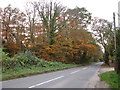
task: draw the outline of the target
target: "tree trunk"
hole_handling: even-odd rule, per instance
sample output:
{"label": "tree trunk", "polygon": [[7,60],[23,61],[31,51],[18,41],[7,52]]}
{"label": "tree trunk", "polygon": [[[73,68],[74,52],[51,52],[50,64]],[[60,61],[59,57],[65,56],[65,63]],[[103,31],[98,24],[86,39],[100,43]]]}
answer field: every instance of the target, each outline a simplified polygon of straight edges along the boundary
{"label": "tree trunk", "polygon": [[105,48],[105,52],[103,57],[105,62],[105,64],[109,66],[109,54]]}

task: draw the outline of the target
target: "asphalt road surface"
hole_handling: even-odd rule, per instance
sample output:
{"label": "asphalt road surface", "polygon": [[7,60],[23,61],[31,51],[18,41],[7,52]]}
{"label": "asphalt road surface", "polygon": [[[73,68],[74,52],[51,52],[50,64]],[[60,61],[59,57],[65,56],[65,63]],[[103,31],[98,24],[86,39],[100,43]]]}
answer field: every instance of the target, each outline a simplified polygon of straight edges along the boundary
{"label": "asphalt road surface", "polygon": [[95,83],[96,79],[96,77],[100,68],[103,63],[104,62],[100,62],[98,63],[92,64],[87,66],[83,66],[75,68],[68,69],[54,72],[42,74],[28,77],[11,80],[5,81],[2,82],[2,88],[94,88]]}

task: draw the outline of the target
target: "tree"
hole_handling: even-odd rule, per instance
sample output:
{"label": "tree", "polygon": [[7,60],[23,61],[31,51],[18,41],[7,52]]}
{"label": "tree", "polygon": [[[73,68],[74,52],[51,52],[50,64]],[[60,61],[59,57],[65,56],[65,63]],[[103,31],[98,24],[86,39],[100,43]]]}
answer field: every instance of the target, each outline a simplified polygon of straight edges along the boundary
{"label": "tree", "polygon": [[[23,49],[23,44],[22,40],[23,41],[25,37],[25,25],[26,15],[22,12],[18,11],[20,10],[16,8],[12,8],[12,7],[13,6],[9,5],[5,8],[0,10],[0,20],[2,23],[2,28],[3,26],[2,31],[2,38],[3,44],[6,48],[6,51],[10,52],[10,55],[12,55],[18,51]],[[16,48],[14,51],[13,48]]]}
{"label": "tree", "polygon": [[114,35],[112,28],[112,23],[111,23],[106,20],[97,18],[94,18],[92,25],[92,27],[93,35],[98,43],[101,44],[104,49],[104,59],[106,64],[109,65],[109,62],[108,55],[109,57],[108,46],[111,42],[112,44],[112,42]]}
{"label": "tree", "polygon": [[64,30],[64,34],[67,40],[68,39],[76,38],[77,39],[78,38],[83,40],[84,38],[84,41],[87,37],[86,38],[84,34],[89,35],[85,33],[87,32],[86,31],[88,30],[88,25],[90,25],[91,21],[91,13],[89,12],[84,8],[81,8],[77,7],[73,9],[68,9],[65,13],[66,24],[66,28]]}
{"label": "tree", "polygon": [[35,6],[30,3],[27,3],[26,6],[27,6],[26,9],[26,13],[28,20],[27,24],[28,26],[28,33],[29,31],[28,36],[29,34],[31,44],[33,44],[35,41],[35,33],[38,33],[36,32],[35,31],[36,24],[37,22],[37,18],[36,20],[37,16],[37,10]]}
{"label": "tree", "polygon": [[81,28],[82,27],[85,31],[90,23],[91,25],[91,22],[92,18],[90,17],[92,17],[90,12],[84,8],[81,8],[77,7],[73,9],[68,9],[66,12],[66,16],[68,23],[72,23],[70,22],[72,21],[78,25],[77,29],[78,28]]}
{"label": "tree", "polygon": [[60,5],[56,3],[53,4],[51,1],[50,4],[48,4],[46,3],[41,5],[41,2],[34,2],[33,4],[37,9],[39,17],[40,21],[41,20],[43,27],[44,31],[47,33],[47,37],[49,41],[49,44],[52,45],[53,45],[55,41],[54,39],[58,34],[58,33],[62,31],[60,30],[63,30],[65,26],[65,19],[63,15],[65,10],[65,8]]}

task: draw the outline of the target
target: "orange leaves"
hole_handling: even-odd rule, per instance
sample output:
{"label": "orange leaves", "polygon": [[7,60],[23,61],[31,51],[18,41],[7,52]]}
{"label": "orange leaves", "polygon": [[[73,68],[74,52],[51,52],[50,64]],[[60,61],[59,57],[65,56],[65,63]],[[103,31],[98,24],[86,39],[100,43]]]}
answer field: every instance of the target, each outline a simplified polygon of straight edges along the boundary
{"label": "orange leaves", "polygon": [[[59,61],[63,63],[81,63],[81,60],[86,59],[83,61],[88,60],[88,58],[93,56],[96,52],[95,50],[98,48],[92,44],[91,44],[86,43],[82,40],[77,39],[79,40],[75,40],[59,41],[55,41],[58,42],[53,45],[42,45],[42,47],[39,47],[39,51],[36,52],[35,54],[41,58],[44,58],[46,60],[55,61]],[[36,49],[38,50],[38,48]],[[86,58],[83,58],[84,57]]]}

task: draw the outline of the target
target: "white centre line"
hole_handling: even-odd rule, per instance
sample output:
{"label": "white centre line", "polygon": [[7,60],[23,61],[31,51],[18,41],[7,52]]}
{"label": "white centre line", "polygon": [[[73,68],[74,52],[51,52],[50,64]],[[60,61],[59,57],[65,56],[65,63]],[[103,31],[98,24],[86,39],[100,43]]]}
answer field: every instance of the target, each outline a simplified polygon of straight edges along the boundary
{"label": "white centre line", "polygon": [[82,69],[84,70],[88,68],[86,67],[84,68]]}
{"label": "white centre line", "polygon": [[78,70],[76,71],[69,73],[72,74],[79,72],[81,70]]}
{"label": "white centre line", "polygon": [[[82,70],[77,70],[77,71],[72,72],[69,74],[73,74],[79,72],[80,71]],[[86,67],[82,69],[83,70],[87,69],[87,67]]]}
{"label": "white centre line", "polygon": [[31,88],[42,85],[49,82],[59,79],[64,77],[65,76],[61,76],[56,78],[55,78],[41,83],[28,87],[29,88]]}

